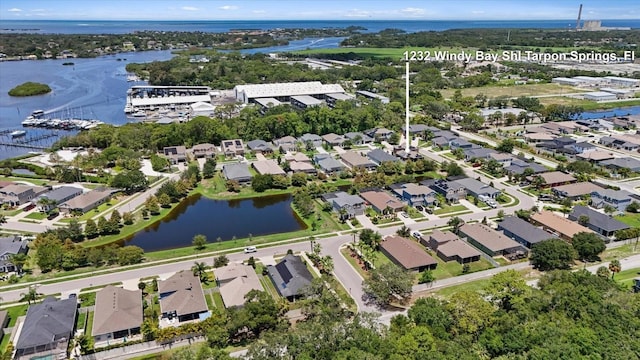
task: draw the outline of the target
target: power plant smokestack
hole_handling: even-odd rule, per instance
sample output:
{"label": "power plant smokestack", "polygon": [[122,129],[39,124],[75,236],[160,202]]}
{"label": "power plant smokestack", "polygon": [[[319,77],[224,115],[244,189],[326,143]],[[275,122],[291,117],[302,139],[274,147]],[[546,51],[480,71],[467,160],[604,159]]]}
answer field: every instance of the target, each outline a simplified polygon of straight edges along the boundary
{"label": "power plant smokestack", "polygon": [[584,4],[580,4],[579,9],[579,11],[576,24],[576,31],[580,30],[580,24],[581,16],[583,5]]}

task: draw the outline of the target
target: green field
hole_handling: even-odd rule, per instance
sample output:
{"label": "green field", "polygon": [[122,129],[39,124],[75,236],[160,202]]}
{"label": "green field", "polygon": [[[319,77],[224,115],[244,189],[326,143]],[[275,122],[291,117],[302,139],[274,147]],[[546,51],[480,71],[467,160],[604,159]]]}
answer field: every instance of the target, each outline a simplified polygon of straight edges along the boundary
{"label": "green field", "polygon": [[627,212],[625,215],[617,216],[616,219],[632,227],[636,228],[640,227],[640,214],[636,213],[636,214]]}
{"label": "green field", "polygon": [[557,96],[550,97],[540,98],[540,103],[546,106],[550,104],[567,105],[581,106],[585,111],[596,110],[605,110],[623,107],[634,106],[640,105],[640,100],[636,99],[627,100],[621,101],[603,102],[599,102],[588,100],[571,98],[567,97]]}
{"label": "green field", "polygon": [[[586,92],[589,90],[577,90],[573,87],[551,83],[547,83],[543,84],[531,84],[507,86],[500,86],[498,85],[461,89],[462,95],[474,97],[479,94],[484,94],[489,98],[493,98],[503,96],[511,97],[528,96],[533,96],[571,93]],[[441,90],[443,97],[448,99],[452,97],[456,90],[454,89]],[[550,98],[541,98],[540,101],[543,102]],[[556,99],[556,97],[551,98]]]}
{"label": "green field", "polygon": [[638,278],[640,278],[640,268],[633,268],[631,269],[624,269],[620,272],[614,276],[615,281],[630,288],[633,284],[633,279]]}

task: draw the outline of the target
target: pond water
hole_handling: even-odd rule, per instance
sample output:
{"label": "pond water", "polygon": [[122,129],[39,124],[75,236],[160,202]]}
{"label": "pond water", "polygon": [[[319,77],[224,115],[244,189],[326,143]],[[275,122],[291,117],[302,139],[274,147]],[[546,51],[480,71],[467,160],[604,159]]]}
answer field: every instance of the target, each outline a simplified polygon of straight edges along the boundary
{"label": "pond water", "polygon": [[37,176],[37,174],[27,169],[13,169],[12,172],[12,174],[17,175],[24,175],[33,176]]}
{"label": "pond water", "polygon": [[290,206],[292,199],[290,194],[271,196],[238,200],[214,200],[198,195],[192,196],[184,200],[168,215],[160,221],[135,234],[130,238],[123,241],[120,245],[135,245],[141,247],[147,252],[188,246],[192,246],[192,238],[199,233],[205,235],[210,243],[219,238],[223,241],[246,237],[250,234],[256,236],[300,230],[306,228],[305,224],[295,213]]}

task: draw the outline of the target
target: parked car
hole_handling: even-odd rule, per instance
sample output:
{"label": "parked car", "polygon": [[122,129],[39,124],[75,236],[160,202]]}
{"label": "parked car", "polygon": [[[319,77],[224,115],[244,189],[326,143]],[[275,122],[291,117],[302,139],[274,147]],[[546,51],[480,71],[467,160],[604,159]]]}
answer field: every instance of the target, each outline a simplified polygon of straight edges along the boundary
{"label": "parked car", "polygon": [[412,236],[419,240],[422,239],[422,234],[418,231],[414,231],[413,233],[412,231]]}
{"label": "parked car", "polygon": [[419,205],[417,205],[416,208],[418,211],[422,211],[424,210],[423,206]]}
{"label": "parked car", "polygon": [[244,253],[252,253],[257,252],[257,248],[254,246],[250,246],[245,248],[244,249]]}
{"label": "parked car", "polygon": [[491,207],[492,208],[497,208],[498,204],[495,201],[491,200],[487,202],[487,205]]}
{"label": "parked car", "polygon": [[409,218],[409,215],[405,212],[401,212],[400,215],[405,218]]}

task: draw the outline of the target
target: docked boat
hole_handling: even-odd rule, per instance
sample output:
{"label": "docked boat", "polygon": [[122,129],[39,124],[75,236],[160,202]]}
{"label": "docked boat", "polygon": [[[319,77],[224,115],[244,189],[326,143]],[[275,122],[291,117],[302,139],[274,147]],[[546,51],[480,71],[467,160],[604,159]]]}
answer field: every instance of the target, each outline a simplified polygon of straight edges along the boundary
{"label": "docked boat", "polygon": [[127,114],[133,113],[134,111],[135,110],[131,104],[128,103],[125,105],[124,112]]}
{"label": "docked boat", "polygon": [[10,135],[12,138],[16,138],[21,137],[26,135],[26,131],[21,130],[17,130],[12,132],[11,131]]}
{"label": "docked boat", "polygon": [[147,116],[146,112],[142,110],[139,110],[132,114],[133,117],[145,117]]}

